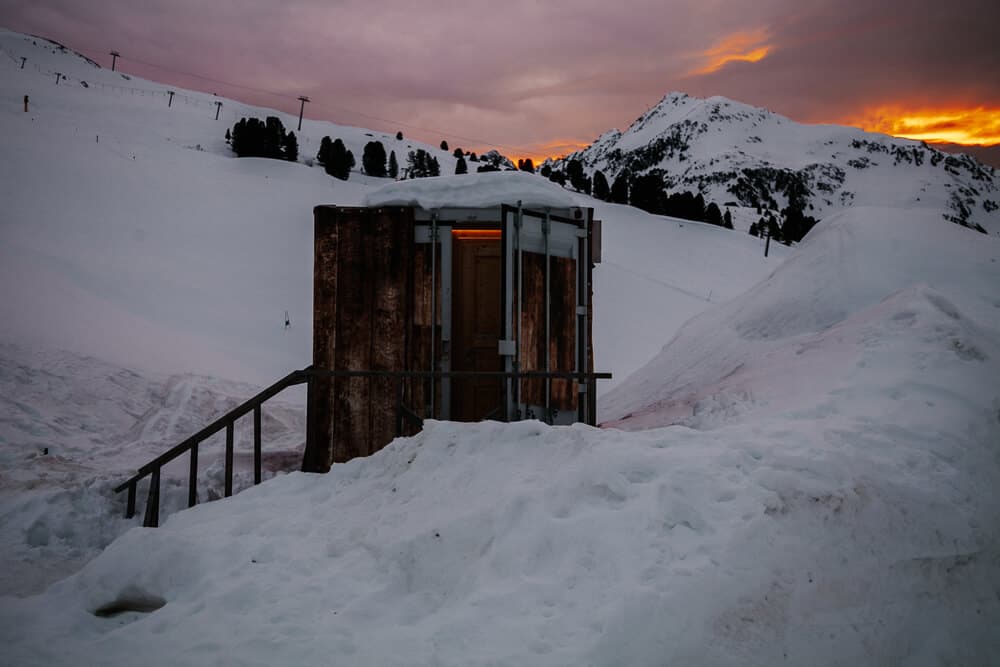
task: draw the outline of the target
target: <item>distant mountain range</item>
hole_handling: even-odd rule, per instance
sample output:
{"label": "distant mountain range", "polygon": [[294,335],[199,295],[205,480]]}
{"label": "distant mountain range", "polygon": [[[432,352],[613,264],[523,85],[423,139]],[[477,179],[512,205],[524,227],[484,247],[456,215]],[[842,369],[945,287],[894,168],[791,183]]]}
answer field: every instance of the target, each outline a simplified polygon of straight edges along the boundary
{"label": "distant mountain range", "polygon": [[781,210],[795,197],[805,202],[805,214],[820,219],[856,204],[939,210],[946,220],[991,233],[1000,233],[1000,177],[995,169],[968,155],[951,154],[922,142],[907,140],[836,125],[802,125],[772,112],[720,97],[702,99],[672,92],[642,115],[624,132],[614,129],[600,136],[590,147],[552,163],[553,168],[564,168],[570,159],[580,160],[589,174],[601,169],[609,182],[623,173],[633,176],[654,173],[661,177],[668,191],[700,192],[709,200],[733,206]]}

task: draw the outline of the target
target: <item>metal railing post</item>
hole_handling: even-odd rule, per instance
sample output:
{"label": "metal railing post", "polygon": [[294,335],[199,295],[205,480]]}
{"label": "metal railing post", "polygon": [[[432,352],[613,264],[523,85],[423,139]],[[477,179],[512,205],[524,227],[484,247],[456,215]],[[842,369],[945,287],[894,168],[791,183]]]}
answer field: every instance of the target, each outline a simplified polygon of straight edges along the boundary
{"label": "metal railing post", "polygon": [[234,427],[234,421],[229,421],[226,426],[225,464],[224,496],[229,498],[232,494],[233,472]]}
{"label": "metal railing post", "polygon": [[260,484],[262,480],[262,443],[261,434],[262,412],[262,405],[259,404],[254,407],[253,416],[253,436],[254,458],[254,484]]}
{"label": "metal railing post", "polygon": [[154,469],[151,475],[144,520],[144,527],[158,527],[159,511],[160,481],[160,475],[161,469],[158,467]]}
{"label": "metal railing post", "polygon": [[198,458],[198,450],[199,446],[196,442],[191,448],[190,453],[190,458],[188,500],[188,507],[193,507],[197,502],[197,490]]}

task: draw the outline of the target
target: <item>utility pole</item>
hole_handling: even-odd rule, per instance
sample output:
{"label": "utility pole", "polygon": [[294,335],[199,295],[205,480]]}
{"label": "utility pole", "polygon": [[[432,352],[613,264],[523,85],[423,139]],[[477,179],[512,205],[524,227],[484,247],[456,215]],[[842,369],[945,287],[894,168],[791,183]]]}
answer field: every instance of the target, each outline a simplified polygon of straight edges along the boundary
{"label": "utility pole", "polygon": [[24,111],[26,114],[29,110],[29,97],[28,95],[24,95]]}
{"label": "utility pole", "polygon": [[297,98],[300,102],[300,112],[297,131],[301,132],[301,128],[305,103],[311,100],[306,96],[301,96]]}
{"label": "utility pole", "polygon": [[110,54],[113,58],[112,69],[113,72],[116,71],[116,64],[117,58],[121,57],[120,56],[120,53],[115,50],[111,50]]}
{"label": "utility pole", "polygon": [[169,96],[168,103],[168,107],[169,109],[172,105],[172,100],[174,95],[174,91],[167,91]]}
{"label": "utility pole", "polygon": [[26,59],[26,57],[21,57],[21,62],[20,69],[22,69],[23,70],[25,65]]}
{"label": "utility pole", "polygon": [[765,246],[765,250],[764,254],[765,258],[768,257],[769,246],[771,238],[771,229],[770,222],[766,223],[767,231]]}
{"label": "utility pole", "polygon": [[220,101],[216,101],[215,103],[217,107],[216,115],[215,116],[215,120],[219,120],[219,114],[223,103]]}
{"label": "utility pole", "polygon": [[56,84],[58,85],[60,79],[63,75],[60,73],[56,72],[55,74],[56,78]]}

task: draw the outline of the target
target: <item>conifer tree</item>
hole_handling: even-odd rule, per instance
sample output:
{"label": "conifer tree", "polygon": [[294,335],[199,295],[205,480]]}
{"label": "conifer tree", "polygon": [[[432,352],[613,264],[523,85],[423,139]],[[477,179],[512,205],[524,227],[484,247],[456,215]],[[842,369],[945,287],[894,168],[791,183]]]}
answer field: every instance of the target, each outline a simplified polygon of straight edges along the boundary
{"label": "conifer tree", "polygon": [[732,218],[731,214],[728,208],[727,208],[723,216],[723,226],[728,229],[734,229]]}
{"label": "conifer tree", "polygon": [[519,170],[527,172],[534,173],[535,169],[533,162],[531,158],[527,158],[523,160],[524,161],[519,160]]}
{"label": "conifer tree", "polygon": [[463,157],[463,152],[461,148],[460,147],[456,147],[453,152],[453,156],[457,159]]}
{"label": "conifer tree", "polygon": [[388,167],[388,174],[391,178],[395,179],[398,177],[399,171],[398,163],[396,158],[395,151],[390,152]]}
{"label": "conifer tree", "polygon": [[332,144],[330,149],[328,158],[324,165],[326,172],[332,176],[341,180],[348,180],[351,168],[355,165],[354,156],[346,147],[341,139],[337,138]]}
{"label": "conifer tree", "polygon": [[403,134],[401,131],[397,131],[396,136],[396,140],[399,141],[403,140]]}
{"label": "conifer tree", "polygon": [[598,170],[594,173],[593,180],[593,196],[599,200],[606,201],[610,198],[610,189],[605,176],[602,171]]}
{"label": "conifer tree", "polygon": [[455,175],[468,174],[468,167],[466,162],[463,156],[458,156],[456,163],[455,170]]}
{"label": "conifer tree", "polygon": [[566,169],[566,175],[572,187],[577,190],[582,192],[585,188],[588,180],[584,174],[582,162],[575,158],[568,161]]}
{"label": "conifer tree", "polygon": [[329,159],[332,146],[332,142],[329,136],[324,136],[321,141],[319,150],[316,156],[316,160],[320,165],[325,165]]}
{"label": "conifer tree", "polygon": [[288,132],[283,141],[283,156],[285,160],[292,162],[297,162],[299,150],[298,145],[297,138],[294,132]]}
{"label": "conifer tree", "polygon": [[410,151],[407,157],[408,166],[407,171],[408,178],[420,178],[440,175],[440,166],[436,158],[432,157],[425,149],[419,149],[415,151]]}
{"label": "conifer tree", "polygon": [[612,202],[619,204],[628,204],[629,198],[629,187],[627,175],[621,174],[614,179],[611,189],[610,196]]}
{"label": "conifer tree", "polygon": [[705,203],[703,195],[700,192],[695,196],[691,220],[705,221]]}
{"label": "conifer tree", "polygon": [[664,214],[667,208],[666,203],[667,199],[664,189],[662,178],[657,173],[650,173],[635,178],[630,187],[630,204],[653,214]]}
{"label": "conifer tree", "polygon": [[705,210],[705,222],[712,225],[721,226],[722,224],[722,215],[718,206],[713,202],[709,204]]}
{"label": "conifer tree", "polygon": [[380,141],[371,141],[366,144],[363,152],[362,161],[362,165],[366,174],[375,177],[386,177],[386,156],[384,147]]}
{"label": "conifer tree", "polygon": [[442,140],[440,144],[440,149],[444,151],[448,151],[449,150],[449,146],[446,140]]}

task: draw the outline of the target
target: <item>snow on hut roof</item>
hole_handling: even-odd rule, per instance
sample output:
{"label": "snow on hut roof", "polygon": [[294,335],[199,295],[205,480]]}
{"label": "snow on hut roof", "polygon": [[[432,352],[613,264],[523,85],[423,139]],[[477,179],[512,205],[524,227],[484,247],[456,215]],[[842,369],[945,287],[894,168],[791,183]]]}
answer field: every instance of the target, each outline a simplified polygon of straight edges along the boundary
{"label": "snow on hut roof", "polygon": [[530,208],[568,208],[582,205],[572,193],[540,176],[519,171],[508,171],[425,178],[393,182],[368,193],[363,200],[364,206],[417,206],[426,210],[438,208],[453,207],[485,208],[504,204],[515,205],[520,201],[522,206]]}

